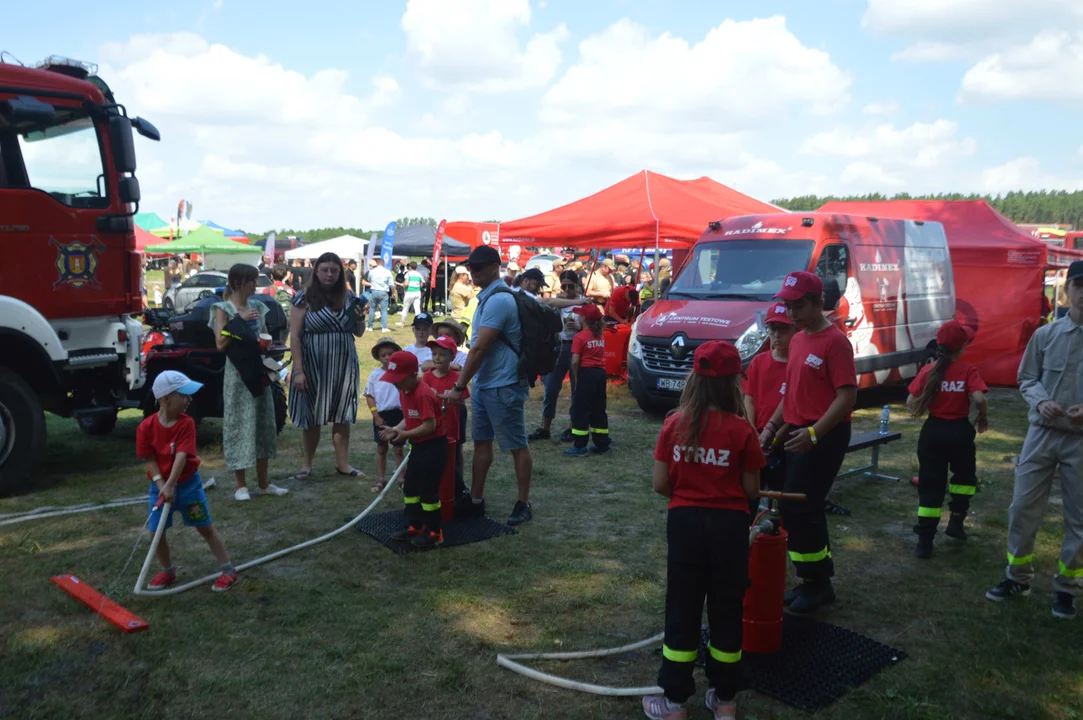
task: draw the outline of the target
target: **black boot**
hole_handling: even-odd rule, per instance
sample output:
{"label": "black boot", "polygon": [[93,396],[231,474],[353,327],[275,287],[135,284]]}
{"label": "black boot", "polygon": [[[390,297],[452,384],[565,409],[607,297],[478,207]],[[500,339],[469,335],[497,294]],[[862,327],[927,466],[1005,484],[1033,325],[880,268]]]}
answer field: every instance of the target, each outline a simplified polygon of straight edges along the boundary
{"label": "black boot", "polygon": [[963,513],[956,513],[952,512],[950,516],[948,525],[945,534],[950,537],[963,541],[968,539],[964,526],[964,522],[966,515]]}
{"label": "black boot", "polygon": [[918,541],[915,550],[915,556],[920,559],[931,559],[934,554],[934,545],[933,547],[934,536],[929,534],[918,535]]}
{"label": "black boot", "polygon": [[837,598],[830,579],[825,579],[813,581],[805,584],[800,594],[790,603],[789,608],[791,612],[800,613],[812,612],[821,606],[833,603]]}

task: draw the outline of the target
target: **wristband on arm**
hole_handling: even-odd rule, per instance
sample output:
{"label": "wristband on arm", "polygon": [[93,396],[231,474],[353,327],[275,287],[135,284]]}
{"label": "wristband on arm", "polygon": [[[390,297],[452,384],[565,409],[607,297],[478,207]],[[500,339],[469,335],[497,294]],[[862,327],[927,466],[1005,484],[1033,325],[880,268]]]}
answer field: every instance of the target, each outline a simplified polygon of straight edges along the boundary
{"label": "wristband on arm", "polygon": [[163,477],[159,474],[157,474],[153,476],[152,481],[156,483],[160,481],[162,481]]}
{"label": "wristband on arm", "polygon": [[818,440],[817,435],[813,426],[809,426],[808,429],[811,441],[813,445],[818,445]]}

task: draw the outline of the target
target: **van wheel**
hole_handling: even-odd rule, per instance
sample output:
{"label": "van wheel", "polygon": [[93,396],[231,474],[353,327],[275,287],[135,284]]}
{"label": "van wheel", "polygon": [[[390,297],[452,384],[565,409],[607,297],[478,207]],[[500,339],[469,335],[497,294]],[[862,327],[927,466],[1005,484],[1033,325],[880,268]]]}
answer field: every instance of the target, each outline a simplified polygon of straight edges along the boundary
{"label": "van wheel", "polygon": [[636,400],[641,410],[649,415],[660,418],[665,417],[668,412],[675,407],[675,403],[671,405],[656,401],[637,398]]}
{"label": "van wheel", "polygon": [[110,413],[98,413],[80,416],[77,421],[81,431],[88,436],[105,436],[111,434],[115,427],[118,415],[118,410],[114,407]]}
{"label": "van wheel", "polygon": [[287,414],[287,400],[284,388],[281,383],[272,383],[271,390],[274,407],[274,414],[275,418],[276,432],[280,434],[285,425]]}
{"label": "van wheel", "polygon": [[28,488],[34,471],[44,451],[46,436],[46,427],[44,413],[37,396],[21,376],[6,368],[0,368],[0,495],[9,495]]}

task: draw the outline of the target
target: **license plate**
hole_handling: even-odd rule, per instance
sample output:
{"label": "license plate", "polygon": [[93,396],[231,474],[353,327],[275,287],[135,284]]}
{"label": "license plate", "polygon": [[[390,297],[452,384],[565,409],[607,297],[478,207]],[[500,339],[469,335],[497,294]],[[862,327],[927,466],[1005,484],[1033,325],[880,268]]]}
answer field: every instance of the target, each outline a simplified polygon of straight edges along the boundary
{"label": "license plate", "polygon": [[657,389],[681,392],[684,388],[687,380],[683,378],[657,378]]}

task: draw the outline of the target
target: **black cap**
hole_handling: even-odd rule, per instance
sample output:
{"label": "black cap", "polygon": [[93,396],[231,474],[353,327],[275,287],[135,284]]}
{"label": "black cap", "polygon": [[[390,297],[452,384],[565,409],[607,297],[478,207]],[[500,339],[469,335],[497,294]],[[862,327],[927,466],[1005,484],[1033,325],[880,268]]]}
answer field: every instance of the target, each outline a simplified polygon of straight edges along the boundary
{"label": "black cap", "polygon": [[1066,282],[1070,282],[1075,279],[1083,277],[1083,261],[1073,261],[1069,267]]}
{"label": "black cap", "polygon": [[373,359],[378,359],[379,351],[384,347],[391,347],[396,352],[403,350],[392,338],[382,338],[372,347],[371,352]]}
{"label": "black cap", "polygon": [[412,327],[425,326],[430,326],[434,324],[434,319],[430,314],[422,312],[416,315],[412,323]]}
{"label": "black cap", "polygon": [[500,256],[498,250],[486,245],[480,245],[475,247],[468,257],[465,264],[469,266],[481,266],[500,263]]}
{"label": "black cap", "polygon": [[536,268],[531,268],[520,274],[520,277],[525,280],[534,280],[539,282],[542,287],[549,287],[541,270],[535,267]]}

